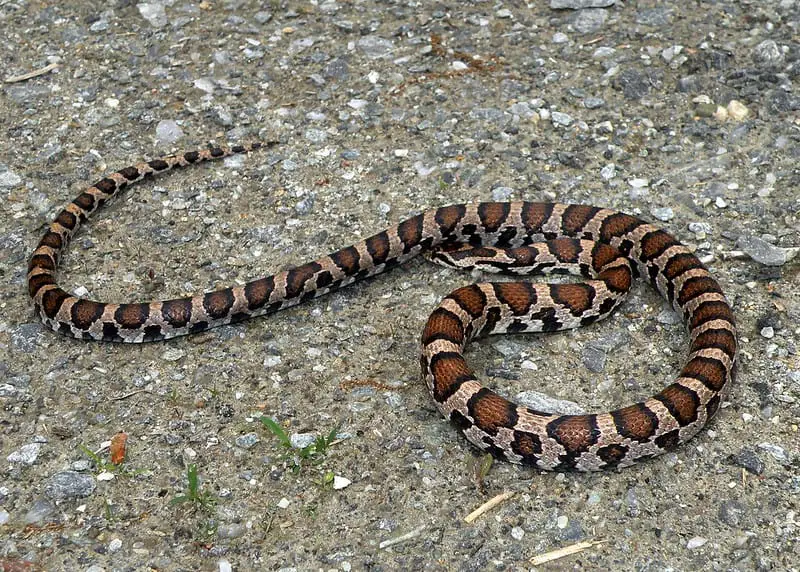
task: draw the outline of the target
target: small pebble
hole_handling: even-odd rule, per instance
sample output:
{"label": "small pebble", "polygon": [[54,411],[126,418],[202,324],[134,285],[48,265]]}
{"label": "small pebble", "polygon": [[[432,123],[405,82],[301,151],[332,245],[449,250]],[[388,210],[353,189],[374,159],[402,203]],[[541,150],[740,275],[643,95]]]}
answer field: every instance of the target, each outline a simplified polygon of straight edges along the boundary
{"label": "small pebble", "polygon": [[491,190],[491,196],[493,201],[503,202],[511,200],[515,192],[513,188],[507,187],[497,187]]}
{"label": "small pebble", "polygon": [[566,127],[573,123],[573,118],[569,114],[555,111],[551,113],[552,122]]}
{"label": "small pebble", "polygon": [[765,451],[771,455],[774,459],[781,463],[785,464],[789,464],[789,457],[786,451],[783,447],[765,442],[763,442],[758,445],[759,449]]}
{"label": "small pebble", "polygon": [[674,212],[672,208],[668,207],[657,207],[652,209],[651,210],[651,214],[657,219],[665,222],[674,219]]}
{"label": "small pebble", "polygon": [[291,446],[296,449],[302,449],[307,447],[313,444],[317,438],[317,435],[314,433],[292,433],[290,437]]}
{"label": "small pebble", "polygon": [[32,506],[28,510],[23,518],[23,524],[34,524],[39,525],[46,521],[48,517],[53,516],[56,512],[56,507],[47,499],[40,498],[34,502]]}
{"label": "small pebble", "polygon": [[703,222],[692,222],[688,224],[688,229],[693,233],[698,235],[701,234],[706,235],[712,231],[712,227],[709,223]]}
{"label": "small pebble", "polygon": [[11,171],[0,172],[0,188],[12,188],[18,186],[22,181],[21,177],[20,177]]}
{"label": "small pebble", "polygon": [[698,548],[702,546],[708,542],[707,538],[697,536],[690,539],[687,543],[686,548],[692,550]]}
{"label": "small pebble", "polygon": [[161,120],[156,127],[156,138],[159,144],[164,145],[170,145],[180,139],[184,134],[177,122],[170,120]]}
{"label": "small pebble", "polygon": [[525,530],[520,527],[516,526],[511,529],[511,537],[518,541],[523,539],[525,535]]}
{"label": "small pebble", "polygon": [[235,440],[236,445],[241,448],[246,449],[250,449],[260,441],[259,436],[255,433],[249,433],[242,435],[238,436]]}
{"label": "small pebble", "polygon": [[738,238],[736,242],[736,246],[743,251],[755,261],[768,266],[782,266],[794,258],[800,250],[798,247],[792,248],[781,248],[773,245],[758,237],[745,235]]}
{"label": "small pebble", "polygon": [[543,412],[550,413],[580,415],[585,413],[585,409],[578,404],[572,401],[557,399],[540,392],[531,390],[520,392],[515,395],[515,400],[519,403],[532,409]]}
{"label": "small pebble", "polygon": [[775,334],[774,329],[772,326],[767,326],[763,328],[762,328],[760,332],[761,336],[767,339],[771,339],[773,338]]}
{"label": "small pebble", "polygon": [[347,487],[351,484],[351,481],[347,478],[336,475],[335,474],[333,482],[333,490],[339,490],[343,489]]}
{"label": "small pebble", "polygon": [[141,15],[149,24],[155,28],[162,28],[168,24],[168,19],[166,13],[164,4],[160,2],[138,2],[137,7]]}
{"label": "small pebble", "polygon": [[282,360],[281,356],[275,355],[267,355],[263,361],[263,366],[266,368],[272,368],[280,364]]}
{"label": "small pebble", "polygon": [[92,494],[97,486],[95,480],[91,475],[70,471],[62,471],[51,476],[45,485],[44,494],[53,501],[60,501],[77,498],[86,497]]}
{"label": "small pebble", "polygon": [[733,459],[734,463],[739,466],[755,475],[759,475],[764,472],[764,461],[751,449],[743,448]]}
{"label": "small pebble", "polygon": [[37,459],[41,449],[41,443],[31,443],[22,446],[19,450],[13,452],[7,456],[7,460],[12,463],[21,463],[27,465],[33,465]]}
{"label": "small pebble", "polygon": [[217,536],[222,539],[232,539],[242,537],[246,533],[247,529],[245,525],[240,523],[225,523],[219,525],[217,529]]}

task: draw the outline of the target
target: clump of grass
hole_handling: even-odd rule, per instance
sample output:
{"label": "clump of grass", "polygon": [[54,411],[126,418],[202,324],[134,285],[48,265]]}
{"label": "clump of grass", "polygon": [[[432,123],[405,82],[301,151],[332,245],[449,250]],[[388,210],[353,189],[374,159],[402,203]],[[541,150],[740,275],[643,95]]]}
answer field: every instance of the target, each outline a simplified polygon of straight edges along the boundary
{"label": "clump of grass", "polygon": [[331,444],[335,442],[338,430],[338,428],[334,428],[326,435],[317,436],[314,442],[302,448],[293,448],[290,437],[282,427],[272,419],[266,416],[261,416],[260,420],[267,430],[275,436],[283,449],[283,460],[286,461],[294,473],[299,472],[305,462],[309,462],[315,464],[320,464],[325,457]]}
{"label": "clump of grass", "polygon": [[201,490],[201,488],[196,464],[190,464],[187,468],[187,489],[181,494],[175,496],[169,502],[169,506],[175,506],[181,504],[188,504],[196,510],[201,510],[210,512],[216,504],[218,499],[212,492],[205,490]]}

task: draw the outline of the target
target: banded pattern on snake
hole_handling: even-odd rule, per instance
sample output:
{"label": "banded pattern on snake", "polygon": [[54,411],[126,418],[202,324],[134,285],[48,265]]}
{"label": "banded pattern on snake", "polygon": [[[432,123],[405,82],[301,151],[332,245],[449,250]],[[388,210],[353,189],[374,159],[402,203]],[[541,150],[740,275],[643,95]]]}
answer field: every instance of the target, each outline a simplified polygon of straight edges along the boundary
{"label": "banded pattern on snake", "polygon": [[[172,338],[288,308],[396,266],[421,253],[445,265],[507,273],[550,272],[583,274],[592,280],[578,284],[482,283],[463,287],[448,295],[430,317],[422,335],[421,372],[439,410],[459,427],[470,442],[502,459],[544,469],[589,471],[626,466],[674,448],[696,434],[715,413],[734,380],[737,351],[735,317],[719,285],[690,250],[666,232],[633,216],[592,206],[526,202],[463,204],[432,209],[315,261],[237,286],[192,297],[165,301],[119,304],[99,302],[73,296],[59,287],[55,278],[59,259],[77,229],[94,212],[128,185],[157,173],[258,148],[257,144],[188,152],[127,167],[105,177],[78,196],[52,222],[29,260],[28,287],[37,313],[50,329],[80,339],[138,343]],[[690,335],[689,355],[675,382],[642,402],[601,414],[563,415],[542,412],[514,404],[480,384],[462,356],[466,344],[476,336],[504,332],[554,331],[586,325],[608,314],[624,299],[634,273],[646,278],[683,318]]]}

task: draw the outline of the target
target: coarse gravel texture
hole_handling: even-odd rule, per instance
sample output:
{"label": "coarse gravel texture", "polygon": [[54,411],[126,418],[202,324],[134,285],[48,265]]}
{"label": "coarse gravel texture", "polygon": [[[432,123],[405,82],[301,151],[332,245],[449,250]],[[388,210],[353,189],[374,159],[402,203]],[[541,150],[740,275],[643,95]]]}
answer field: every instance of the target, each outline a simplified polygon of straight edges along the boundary
{"label": "coarse gravel texture", "polygon": [[[0,564],[46,570],[524,570],[534,556],[584,541],[603,543],[540,568],[624,570],[797,570],[800,566],[800,297],[798,259],[789,260],[800,244],[800,3],[795,0],[688,2],[461,2],[457,3],[244,1],[58,2],[0,0],[0,80],[58,64],[39,77],[0,84],[0,309]],[[312,259],[432,206],[476,200],[559,200],[613,207],[654,220],[697,249],[734,303],[742,344],[738,384],[712,425],[679,450],[635,467],[601,474],[550,474],[497,462],[479,483],[473,448],[439,415],[418,376],[417,342],[425,319],[441,296],[476,278],[416,260],[393,272],[277,315],[169,342],[133,346],[75,341],[42,329],[25,292],[25,260],[58,209],[104,173],[171,151],[258,139],[281,141],[269,150],[166,175],[135,187],[78,234],[62,265],[63,286],[108,302],[165,298],[229,285]],[[684,329],[651,290],[639,286],[620,312],[602,324],[564,334],[486,338],[469,355],[487,382],[510,396],[537,391],[587,410],[603,410],[647,396],[669,382],[686,354]],[[337,429],[338,440],[313,459],[285,449],[258,418],[275,418],[299,448]],[[120,430],[129,435],[123,467],[109,466],[107,443]],[[463,517],[488,499],[506,490],[517,493],[469,525]],[[186,493],[189,465],[196,466],[200,483],[196,502],[170,503]]]}

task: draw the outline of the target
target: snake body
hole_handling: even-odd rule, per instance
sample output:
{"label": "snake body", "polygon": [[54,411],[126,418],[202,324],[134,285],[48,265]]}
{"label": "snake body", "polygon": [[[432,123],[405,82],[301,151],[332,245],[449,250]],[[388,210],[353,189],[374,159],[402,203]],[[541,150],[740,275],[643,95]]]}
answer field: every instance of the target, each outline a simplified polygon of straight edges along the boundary
{"label": "snake body", "polygon": [[[720,286],[691,251],[665,231],[627,214],[594,206],[525,202],[492,202],[454,205],[428,210],[383,231],[312,262],[237,286],[187,298],[139,303],[105,303],[74,296],[59,287],[55,278],[59,259],[75,232],[88,217],[127,186],[157,173],[258,148],[257,144],[187,152],[142,163],[112,173],[84,191],[56,216],[30,258],[27,284],[37,313],[50,329],[79,339],[137,343],[172,338],[279,311],[390,269],[423,252],[441,264],[515,274],[532,271],[580,273],[592,279],[580,284],[481,283],[460,288],[446,297],[431,315],[422,334],[421,373],[439,410],[476,446],[506,460],[549,470],[571,469],[589,471],[626,466],[674,448],[694,436],[716,412],[734,380],[737,349],[735,318]],[[586,325],[608,314],[620,303],[636,274],[649,281],[685,321],[691,341],[687,360],[673,383],[645,401],[606,413],[562,416],[514,404],[480,384],[462,356],[467,342],[479,335],[505,332],[554,331]]]}

